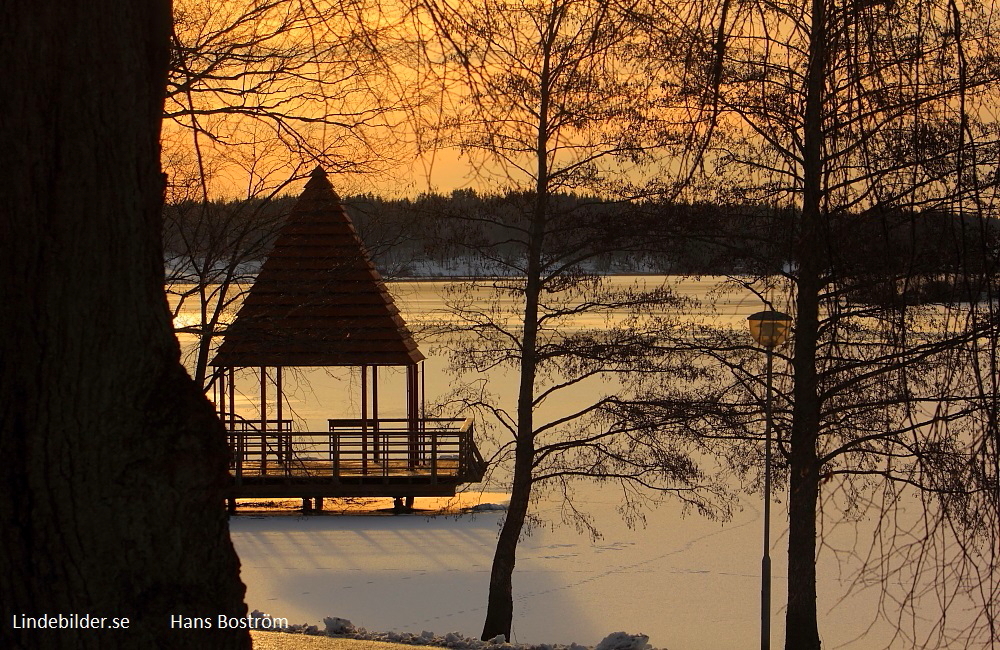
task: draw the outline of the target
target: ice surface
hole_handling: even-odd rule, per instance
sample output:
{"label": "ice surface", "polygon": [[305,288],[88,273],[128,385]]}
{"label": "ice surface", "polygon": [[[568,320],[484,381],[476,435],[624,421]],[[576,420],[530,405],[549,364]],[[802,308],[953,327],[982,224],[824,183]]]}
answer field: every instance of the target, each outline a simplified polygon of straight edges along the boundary
{"label": "ice surface", "polygon": [[[631,531],[619,520],[613,495],[596,489],[580,495],[576,504],[592,512],[604,538],[594,541],[569,526],[537,528],[520,544],[514,580],[514,643],[594,646],[616,629],[647,635],[653,647],[675,650],[739,650],[759,634],[760,519],[751,502],[732,522],[723,524],[694,516],[682,518],[677,507],[665,506],[648,514],[646,527]],[[492,557],[504,510],[487,510],[461,516],[393,515],[237,516],[231,520],[232,537],[242,561],[249,605],[293,622],[320,626],[325,617],[340,617],[375,633],[415,639],[425,630],[441,639],[450,632],[467,639],[478,639],[484,619]],[[874,615],[874,597],[839,601],[846,587],[836,580],[837,564],[830,558],[821,569],[821,625],[825,647],[835,647],[864,632]],[[776,507],[773,526],[773,646],[778,647],[783,636],[785,514]],[[560,520],[559,505],[541,503],[536,514],[549,521]],[[868,634],[873,647],[885,645],[878,626]],[[485,503],[503,502],[492,494]]]}

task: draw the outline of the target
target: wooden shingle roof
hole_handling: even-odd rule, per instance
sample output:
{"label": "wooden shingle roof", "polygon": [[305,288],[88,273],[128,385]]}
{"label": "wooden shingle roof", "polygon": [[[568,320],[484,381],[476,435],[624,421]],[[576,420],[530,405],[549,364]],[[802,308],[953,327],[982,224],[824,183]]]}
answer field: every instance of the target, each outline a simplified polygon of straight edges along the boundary
{"label": "wooden shingle roof", "polygon": [[425,358],[420,352],[323,169],[316,169],[290,214],[212,363],[215,367],[409,365]]}

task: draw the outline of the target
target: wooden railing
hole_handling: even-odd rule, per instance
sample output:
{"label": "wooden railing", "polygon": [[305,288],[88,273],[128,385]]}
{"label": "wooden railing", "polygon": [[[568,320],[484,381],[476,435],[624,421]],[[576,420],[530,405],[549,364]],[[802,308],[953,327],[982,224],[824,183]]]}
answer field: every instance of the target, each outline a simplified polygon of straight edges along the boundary
{"label": "wooden railing", "polygon": [[402,419],[329,419],[331,459],[337,474],[354,474],[364,476],[389,476],[403,471],[427,474],[433,483],[441,476],[481,479],[485,464],[474,442],[472,420],[457,418],[426,418],[413,421]]}
{"label": "wooden railing", "polygon": [[481,480],[485,470],[485,463],[473,439],[473,420],[458,418],[426,418],[417,420],[399,419],[330,419],[328,432],[292,432],[290,421],[268,421],[266,431],[260,432],[260,420],[239,420],[229,432],[232,455],[231,469],[238,485],[246,478],[267,477],[347,479],[406,477],[435,484],[439,481],[474,482]]}
{"label": "wooden railing", "polygon": [[270,470],[271,474],[290,474],[294,459],[292,444],[292,419],[264,420],[265,427],[262,435],[261,428],[261,420],[246,419],[236,415],[232,416],[226,415],[225,422],[229,430],[228,439],[231,451],[230,467],[239,485],[245,470],[253,467],[255,475],[268,475],[270,464],[274,469]]}

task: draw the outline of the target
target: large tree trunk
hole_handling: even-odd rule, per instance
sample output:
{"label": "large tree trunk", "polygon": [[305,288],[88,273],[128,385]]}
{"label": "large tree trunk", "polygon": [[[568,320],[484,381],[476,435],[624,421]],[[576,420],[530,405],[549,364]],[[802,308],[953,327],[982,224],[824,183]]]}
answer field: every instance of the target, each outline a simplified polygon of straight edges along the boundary
{"label": "large tree trunk", "polygon": [[[249,648],[246,630],[183,631],[170,629],[171,616],[245,616],[237,559],[229,539],[220,489],[226,480],[225,439],[210,406],[182,369],[164,295],[160,219],[163,183],[159,168],[158,141],[171,21],[169,0],[42,0],[6,3],[0,17],[9,36],[0,45],[5,84],[0,97],[0,176],[4,199],[0,207],[0,300],[5,312],[0,357],[0,606],[0,648]],[[88,615],[129,619],[127,630],[18,630],[11,622],[21,617]]]}
{"label": "large tree trunk", "polygon": [[[793,364],[795,375],[793,417],[790,440],[789,475],[789,521],[786,628],[785,650],[820,650],[817,615],[816,558],[819,476],[817,445],[820,422],[820,404],[818,394],[816,363],[820,282],[818,264],[804,258],[800,266],[797,297],[796,331]],[[809,242],[815,243],[816,225],[819,214],[812,209],[803,213],[803,240],[805,250],[810,250]]]}

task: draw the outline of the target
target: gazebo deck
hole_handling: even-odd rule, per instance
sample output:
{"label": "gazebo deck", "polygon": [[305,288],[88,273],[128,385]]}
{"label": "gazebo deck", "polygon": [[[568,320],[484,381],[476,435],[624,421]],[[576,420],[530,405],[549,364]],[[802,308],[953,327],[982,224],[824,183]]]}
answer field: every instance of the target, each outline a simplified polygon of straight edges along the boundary
{"label": "gazebo deck", "polygon": [[291,421],[268,421],[262,436],[260,420],[231,422],[229,439],[232,452],[230,498],[259,497],[303,497],[385,496],[398,497],[425,496],[452,496],[458,484],[479,482],[487,467],[474,442],[472,420],[427,418],[412,421],[403,419],[330,419],[328,432],[291,432]]}

